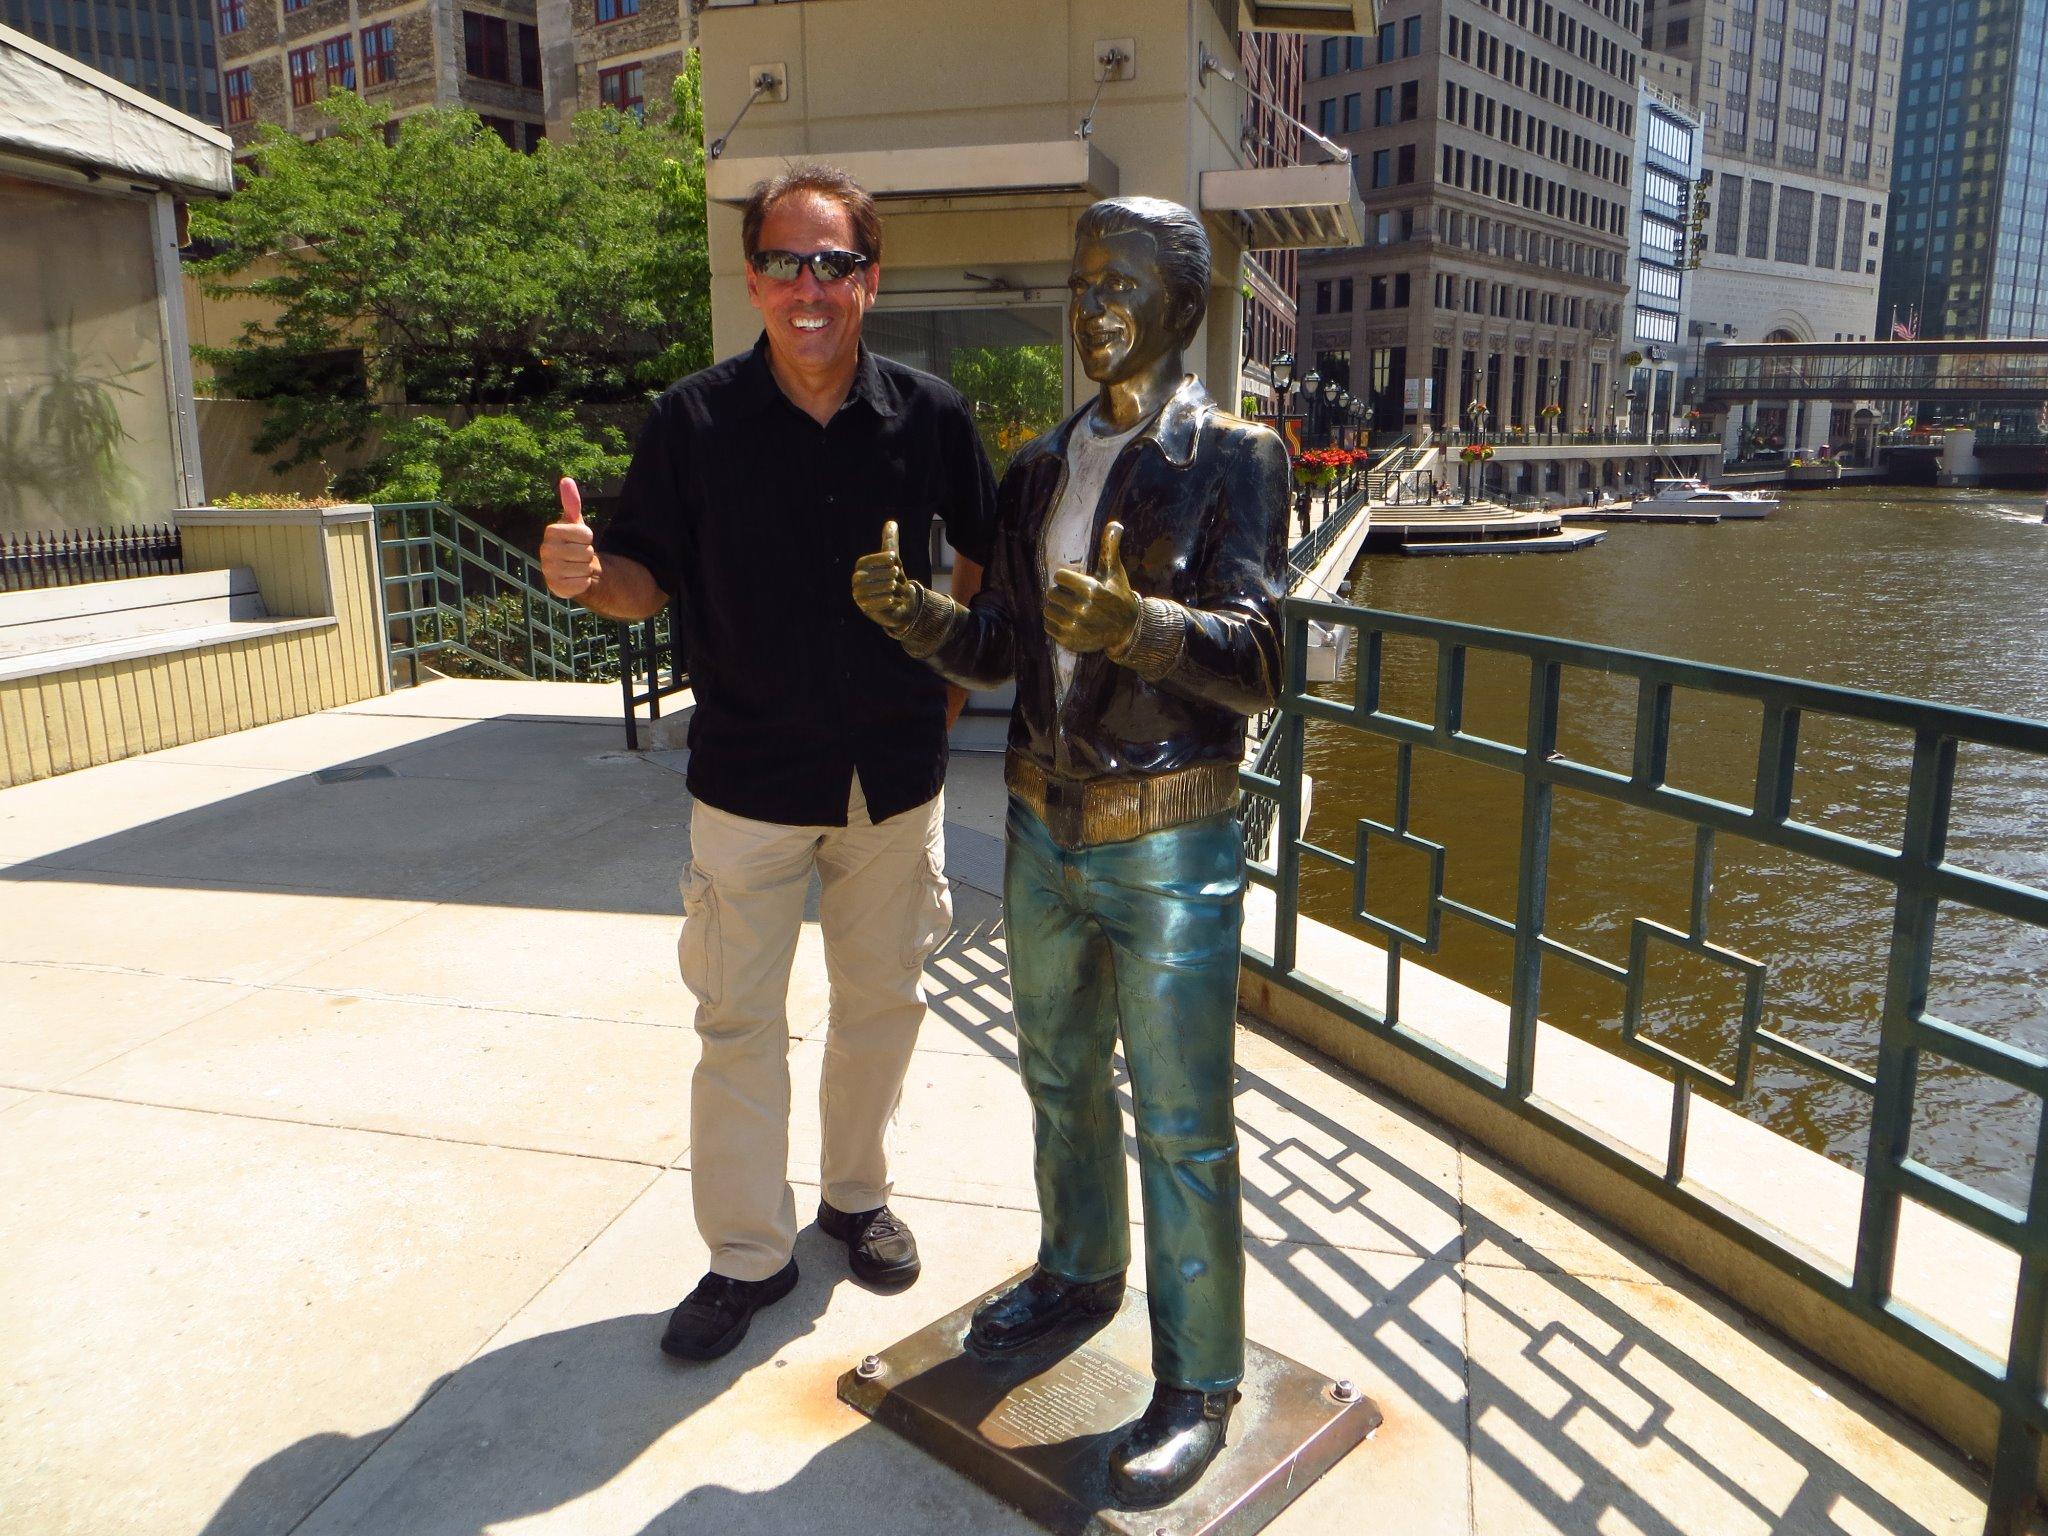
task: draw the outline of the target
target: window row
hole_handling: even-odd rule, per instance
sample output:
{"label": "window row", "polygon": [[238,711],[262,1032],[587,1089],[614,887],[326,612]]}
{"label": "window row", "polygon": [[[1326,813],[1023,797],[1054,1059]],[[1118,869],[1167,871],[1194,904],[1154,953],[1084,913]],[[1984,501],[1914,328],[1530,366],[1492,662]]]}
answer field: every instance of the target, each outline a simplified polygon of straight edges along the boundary
{"label": "window row", "polygon": [[1767,182],[1723,174],[1715,188],[1713,244],[1717,253],[1846,271],[1875,272],[1875,260],[1867,250],[1878,242],[1876,233],[1868,228],[1874,210],[1869,203]]}
{"label": "window row", "polygon": [[1634,105],[1595,85],[1530,54],[1454,16],[1447,17],[1446,54],[1612,130],[1631,138],[1634,131]]}
{"label": "window row", "polygon": [[1441,182],[1619,237],[1626,232],[1627,203],[1598,196],[1505,162],[1445,144],[1442,150]]}
{"label": "window row", "polygon": [[[1632,86],[1636,79],[1636,54],[1612,43],[1593,28],[1547,0],[1478,0],[1482,5],[1538,36],[1615,75]],[[1617,24],[1633,39],[1643,29],[1640,7],[1631,0],[1600,0],[1589,7]]]}
{"label": "window row", "polygon": [[1620,252],[1601,249],[1504,220],[1442,207],[1436,208],[1435,235],[1438,242],[1534,266],[1617,283],[1622,282],[1625,259]]}
{"label": "window row", "polygon": [[[1407,272],[1373,276],[1367,279],[1367,308],[1374,311],[1405,308],[1410,305],[1411,279]],[[1314,291],[1314,310],[1315,314],[1350,313],[1354,307],[1354,278],[1344,278],[1316,281]]]}
{"label": "window row", "polygon": [[1633,158],[1532,113],[1525,112],[1454,81],[1446,81],[1443,115],[1450,122],[1467,127],[1570,168],[1622,187],[1628,185]]}
{"label": "window row", "polygon": [[1587,329],[1601,335],[1611,335],[1617,309],[1613,303],[1448,273],[1434,275],[1433,304],[1439,309],[1573,329]]}
{"label": "window row", "polygon": [[538,90],[543,84],[537,26],[512,22],[503,17],[465,10],[463,16],[465,71],[473,77]]}
{"label": "window row", "polygon": [[[326,93],[338,89],[355,90],[358,85],[354,39],[346,33],[291,50],[287,56],[291,100],[294,106],[309,106]],[[394,82],[397,71],[394,24],[385,22],[361,30],[362,84],[365,88]],[[223,73],[224,116],[228,123],[246,123],[255,115],[250,67],[244,67]]]}

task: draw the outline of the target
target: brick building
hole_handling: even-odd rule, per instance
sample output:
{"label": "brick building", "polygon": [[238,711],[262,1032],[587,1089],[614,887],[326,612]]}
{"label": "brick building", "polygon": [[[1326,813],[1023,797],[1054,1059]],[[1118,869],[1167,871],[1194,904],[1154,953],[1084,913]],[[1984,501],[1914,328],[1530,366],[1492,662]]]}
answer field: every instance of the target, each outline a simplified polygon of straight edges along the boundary
{"label": "brick building", "polygon": [[531,148],[543,134],[545,122],[540,43],[532,0],[218,0],[216,24],[224,121],[239,150],[253,143],[258,122],[275,122],[303,135],[317,136],[329,122],[320,103],[330,90],[348,88],[397,117],[428,107],[460,105],[471,108],[514,147]]}

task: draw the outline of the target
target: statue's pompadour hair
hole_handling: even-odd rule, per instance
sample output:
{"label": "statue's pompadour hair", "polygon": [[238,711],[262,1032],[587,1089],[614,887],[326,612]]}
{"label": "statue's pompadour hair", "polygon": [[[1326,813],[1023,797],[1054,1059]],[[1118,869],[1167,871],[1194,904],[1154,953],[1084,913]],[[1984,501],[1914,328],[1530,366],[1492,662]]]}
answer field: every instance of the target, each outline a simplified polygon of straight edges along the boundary
{"label": "statue's pompadour hair", "polygon": [[1154,238],[1169,295],[1176,305],[1186,304],[1191,316],[1180,340],[1190,340],[1206,313],[1211,271],[1211,248],[1200,218],[1185,206],[1158,198],[1133,196],[1100,200],[1085,209],[1076,225],[1076,240],[1142,232]]}

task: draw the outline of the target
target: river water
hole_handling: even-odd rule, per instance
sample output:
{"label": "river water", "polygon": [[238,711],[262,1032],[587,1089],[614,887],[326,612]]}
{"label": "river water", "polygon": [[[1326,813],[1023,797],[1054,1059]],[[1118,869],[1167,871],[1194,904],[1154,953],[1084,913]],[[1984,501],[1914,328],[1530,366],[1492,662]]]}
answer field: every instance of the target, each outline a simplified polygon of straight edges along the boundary
{"label": "river water", "polygon": [[[2048,720],[2048,530],[2039,493],[1861,487],[1791,494],[1769,521],[1614,527],[1605,542],[1571,555],[1422,558],[1368,554],[1354,570],[1352,600],[1367,606],[1597,643]],[[1889,886],[1724,834],[1718,841],[1710,917],[1713,942],[1768,964],[1763,1025],[1842,1062],[1873,1071],[1892,915]],[[1560,790],[1554,812],[1548,932],[1607,960],[1625,964],[1632,916],[1686,928],[1692,831],[1672,820]],[[1938,924],[1930,1010],[2009,1042],[2048,1052],[2048,932],[1944,904]],[[1923,1058],[1912,1136],[1914,1156],[2023,1208],[2040,1125],[2038,1100],[1937,1058]],[[1411,830],[1446,847],[1445,893],[1490,912],[1513,917],[1521,786],[1511,775],[1419,750],[1414,755]],[[1966,747],[1960,752],[1949,849],[1953,863],[2048,887],[2048,761]],[[1911,742],[1905,734],[1808,720],[1802,732],[1794,813],[1799,819],[1898,846]],[[1742,989],[1732,972],[1653,945],[1643,1024],[1649,1035],[1723,1071],[1731,1063]],[[1744,1113],[1845,1163],[1858,1164],[1869,1132],[1868,1097],[1810,1069],[1760,1053]],[[1349,856],[1357,817],[1393,820],[1393,746],[1318,722],[1309,728],[1306,762],[1315,784],[1309,840]],[[1670,782],[1746,805],[1753,801],[1759,711],[1733,701],[1681,693],[1674,704]],[[1576,759],[1626,772],[1634,733],[1634,684],[1568,671],[1560,748]],[[1622,1050],[1620,986],[1553,959],[1543,967],[1542,1012],[1555,1024]],[[1524,740],[1527,664],[1474,657],[1467,683],[1466,728],[1508,742]],[[1419,962],[1506,999],[1509,942],[1447,915],[1440,954]],[[1411,930],[1421,926],[1426,862],[1376,844],[1366,907]],[[1383,707],[1425,721],[1433,715],[1435,648],[1388,637]],[[1310,915],[1374,938],[1350,918],[1350,874],[1305,859],[1302,906]],[[1325,692],[1350,698],[1350,671]]]}

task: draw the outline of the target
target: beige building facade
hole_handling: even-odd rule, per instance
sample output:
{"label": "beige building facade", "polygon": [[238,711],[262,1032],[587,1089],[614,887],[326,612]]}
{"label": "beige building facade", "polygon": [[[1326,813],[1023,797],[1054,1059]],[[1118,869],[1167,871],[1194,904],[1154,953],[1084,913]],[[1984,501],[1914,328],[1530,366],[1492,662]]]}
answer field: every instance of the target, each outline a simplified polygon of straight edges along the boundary
{"label": "beige building facade", "polygon": [[1637,0],[1491,0],[1475,6],[1436,0],[1391,0],[1368,36],[1325,39],[1310,49],[1303,97],[1309,122],[1350,148],[1367,217],[1360,246],[1305,255],[1301,271],[1302,361],[1367,403],[1376,430],[1485,428],[1489,432],[1602,429],[1613,423],[1620,388],[1619,338],[1634,240],[1629,221],[1639,60]]}
{"label": "beige building facade", "polygon": [[1369,0],[1272,8],[1229,0],[1045,0],[976,8],[971,26],[949,0],[803,0],[777,4],[708,4],[698,17],[707,127],[714,140],[739,118],[709,174],[714,350],[723,356],[751,346],[759,326],[745,295],[738,208],[752,184],[795,158],[842,164],[876,194],[886,228],[882,288],[868,336],[877,349],[956,381],[991,370],[1033,380],[1008,434],[1041,429],[1085,395],[1066,342],[1063,307],[1075,219],[1092,200],[1121,193],[1165,197],[1202,211],[1214,250],[1210,313],[1188,356],[1219,402],[1239,404],[1249,254],[1355,238],[1357,200],[1342,166],[1260,165],[1239,40],[1241,31],[1369,28]]}

